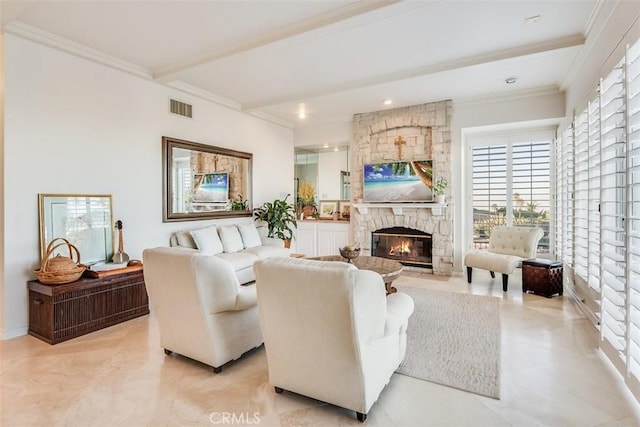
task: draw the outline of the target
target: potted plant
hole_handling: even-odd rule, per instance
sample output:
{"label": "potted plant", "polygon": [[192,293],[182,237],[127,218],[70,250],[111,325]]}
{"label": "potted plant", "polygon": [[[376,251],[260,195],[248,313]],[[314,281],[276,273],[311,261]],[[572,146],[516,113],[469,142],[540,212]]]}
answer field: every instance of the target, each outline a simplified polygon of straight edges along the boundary
{"label": "potted plant", "polygon": [[261,207],[254,209],[253,215],[255,221],[263,221],[267,224],[268,230],[268,237],[273,238],[278,238],[283,240],[286,248],[290,247],[290,243],[293,236],[293,229],[297,228],[297,224],[295,214],[295,207],[291,204],[287,203],[288,194],[283,200],[277,199],[272,202],[265,202]]}
{"label": "potted plant", "polygon": [[448,186],[448,182],[445,177],[440,176],[440,177],[436,179],[435,183],[433,184],[432,191],[436,198],[436,202],[440,204],[444,204],[446,197],[444,193]]}
{"label": "potted plant", "polygon": [[247,210],[248,208],[248,200],[244,200],[242,195],[238,194],[237,198],[231,202],[231,209],[235,211],[240,211]]}

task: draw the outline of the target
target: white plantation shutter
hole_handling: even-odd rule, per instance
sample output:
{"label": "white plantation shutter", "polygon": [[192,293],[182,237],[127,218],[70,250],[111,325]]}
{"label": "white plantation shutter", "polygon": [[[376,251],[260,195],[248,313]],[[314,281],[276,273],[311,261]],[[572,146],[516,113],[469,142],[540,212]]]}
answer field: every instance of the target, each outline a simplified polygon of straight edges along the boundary
{"label": "white plantation shutter", "polygon": [[625,210],[626,140],[624,62],[620,62],[607,77],[601,80],[601,226],[601,245],[602,257],[601,272],[602,290],[601,337],[613,348],[608,353],[616,365],[626,360],[626,261]]}
{"label": "white plantation shutter", "polygon": [[629,373],[636,382],[640,380],[640,41],[627,52],[627,155],[627,255],[628,312],[628,318],[627,365]]}
{"label": "white plantation shutter", "polygon": [[561,137],[555,140],[554,148],[555,154],[555,195],[554,199],[555,229],[555,239],[554,252],[557,259],[563,259],[564,247],[563,243],[564,235],[564,222],[563,217],[564,201],[563,203],[564,193],[563,164],[564,159],[562,155],[563,147],[563,142]]}
{"label": "white plantation shutter", "polygon": [[551,146],[548,140],[525,143],[516,143],[512,145],[512,191],[514,195],[518,194],[520,199],[524,201],[524,206],[519,207],[515,199],[513,201],[512,212],[514,225],[533,226],[541,227],[544,231],[544,237],[539,241],[538,250],[539,254],[549,253],[549,245],[550,193],[550,154]]}
{"label": "white plantation shutter", "polygon": [[589,214],[589,148],[588,109],[584,109],[575,119],[575,136],[574,151],[575,159],[574,192],[574,270],[576,275],[587,281],[588,279],[589,257],[589,226],[588,222]]}
{"label": "white plantation shutter", "polygon": [[561,215],[563,224],[563,230],[564,234],[559,244],[563,245],[562,254],[564,264],[570,267],[574,266],[574,213],[573,209],[574,173],[573,129],[566,129],[562,135],[562,211]]}
{"label": "white plantation shutter", "polygon": [[588,246],[589,254],[588,281],[588,286],[593,289],[597,299],[597,304],[600,303],[600,195],[600,111],[600,98],[598,94],[596,98],[589,103],[588,112],[589,145],[588,176]]}
{"label": "white plantation shutter", "polygon": [[488,243],[488,237],[494,227],[506,224],[506,213],[505,209],[507,198],[507,145],[489,145],[485,146],[473,147],[472,152],[473,204],[474,246],[479,249],[485,249]]}

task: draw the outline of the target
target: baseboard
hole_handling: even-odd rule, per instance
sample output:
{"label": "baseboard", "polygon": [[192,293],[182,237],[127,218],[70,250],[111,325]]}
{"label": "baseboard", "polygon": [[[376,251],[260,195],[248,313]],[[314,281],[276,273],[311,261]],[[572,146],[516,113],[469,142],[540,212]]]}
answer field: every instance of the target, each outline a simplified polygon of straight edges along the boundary
{"label": "baseboard", "polygon": [[1,335],[3,341],[18,337],[20,336],[27,335],[28,331],[28,326],[23,326],[25,327],[16,328],[9,330],[1,329],[0,332],[0,337]]}

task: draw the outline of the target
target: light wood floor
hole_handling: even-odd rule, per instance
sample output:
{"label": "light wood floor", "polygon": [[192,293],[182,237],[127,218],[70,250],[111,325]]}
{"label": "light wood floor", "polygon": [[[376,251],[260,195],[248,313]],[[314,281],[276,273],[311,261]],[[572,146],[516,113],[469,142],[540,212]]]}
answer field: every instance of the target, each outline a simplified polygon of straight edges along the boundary
{"label": "light wood floor", "polygon": [[[219,375],[202,365],[178,356],[165,356],[159,345],[157,326],[153,317],[146,316],[86,336],[52,346],[28,336],[0,342],[0,426],[114,426],[217,425],[306,426],[360,425],[352,412],[287,392],[277,396],[268,382],[266,358],[262,347],[226,366]],[[511,276],[509,293],[502,294],[500,276],[492,281],[487,272],[476,271],[473,285],[467,285],[462,276],[440,278],[408,271],[395,283],[501,297],[502,335],[501,400],[495,400],[396,374],[371,410],[366,425],[373,426],[636,426],[640,425],[638,405],[628,393],[619,377],[597,350],[598,333],[567,297],[549,299],[534,295],[522,295],[519,274]]]}

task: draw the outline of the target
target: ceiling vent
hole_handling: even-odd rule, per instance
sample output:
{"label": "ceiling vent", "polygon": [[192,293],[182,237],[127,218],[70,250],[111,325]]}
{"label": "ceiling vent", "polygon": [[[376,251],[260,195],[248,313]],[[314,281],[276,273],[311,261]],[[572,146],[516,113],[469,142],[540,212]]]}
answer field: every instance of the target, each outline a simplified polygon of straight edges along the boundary
{"label": "ceiling vent", "polygon": [[170,99],[170,112],[174,114],[180,115],[186,117],[192,118],[192,105],[172,99]]}

